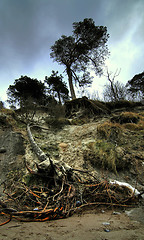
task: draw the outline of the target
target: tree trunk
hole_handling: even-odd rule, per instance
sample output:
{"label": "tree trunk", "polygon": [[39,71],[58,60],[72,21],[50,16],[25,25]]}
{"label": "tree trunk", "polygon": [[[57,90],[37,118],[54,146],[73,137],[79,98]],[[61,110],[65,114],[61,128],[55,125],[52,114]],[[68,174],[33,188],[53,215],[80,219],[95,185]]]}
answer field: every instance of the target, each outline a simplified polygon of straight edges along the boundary
{"label": "tree trunk", "polygon": [[36,154],[40,162],[36,164],[37,166],[38,171],[46,173],[48,175],[52,173],[54,174],[53,178],[54,176],[55,181],[60,179],[64,176],[62,175],[66,175],[70,173],[71,173],[72,170],[70,166],[67,164],[63,162],[56,160],[50,158],[50,155],[48,158],[46,155],[39,147],[34,140],[34,139],[31,132],[30,127],[31,126],[27,125],[27,130],[29,139],[35,154]]}
{"label": "tree trunk", "polygon": [[69,66],[67,68],[67,72],[69,84],[71,95],[72,99],[76,99],[76,97],[73,85],[72,78],[72,72]]}
{"label": "tree trunk", "polygon": [[60,105],[62,105],[60,93],[61,92],[57,91],[59,102]]}
{"label": "tree trunk", "polygon": [[33,149],[38,158],[40,162],[47,161],[49,162],[49,166],[50,164],[48,157],[44,154],[44,153],[38,146],[34,140],[31,132],[29,124],[28,123],[27,128],[28,136]]}

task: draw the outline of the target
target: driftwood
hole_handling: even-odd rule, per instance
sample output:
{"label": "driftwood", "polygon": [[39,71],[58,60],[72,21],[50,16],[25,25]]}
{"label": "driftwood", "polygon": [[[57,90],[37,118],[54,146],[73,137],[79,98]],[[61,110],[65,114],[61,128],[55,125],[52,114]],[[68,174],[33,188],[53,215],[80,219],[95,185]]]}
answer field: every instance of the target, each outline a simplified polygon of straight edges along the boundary
{"label": "driftwood", "polygon": [[[52,160],[49,154],[46,155],[39,147],[34,140],[34,139],[31,132],[30,127],[31,126],[27,125],[27,130],[30,142],[32,146],[33,150],[37,156],[40,162],[41,163],[36,164],[38,170],[37,174],[42,173],[45,175],[46,174],[47,176],[52,174],[53,172],[54,176],[53,177],[58,180],[61,179],[62,179],[63,176],[69,174],[71,171],[71,167],[67,164],[63,162],[52,159],[54,160]],[[29,170],[30,172],[30,168],[26,168]]]}
{"label": "driftwood", "polygon": [[[17,183],[14,188],[12,193],[12,189],[5,189],[5,193],[8,195],[7,206],[4,202],[0,201],[1,208],[0,210],[0,214],[8,218],[7,220],[0,224],[1,226],[9,222],[13,218],[20,221],[32,222],[41,222],[49,220],[64,218],[70,216],[75,212],[86,207],[96,207],[103,206],[112,208],[117,207],[125,208],[128,207],[134,207],[138,202],[138,198],[127,188],[123,186],[119,187],[119,184],[111,184],[107,181],[98,182],[94,181],[93,183],[87,182],[82,182],[77,176],[77,182],[76,179],[72,182],[68,181],[66,177],[63,177],[60,187],[49,188],[46,184],[35,186],[28,187],[25,183]],[[13,204],[15,208],[10,208],[8,204]]]}

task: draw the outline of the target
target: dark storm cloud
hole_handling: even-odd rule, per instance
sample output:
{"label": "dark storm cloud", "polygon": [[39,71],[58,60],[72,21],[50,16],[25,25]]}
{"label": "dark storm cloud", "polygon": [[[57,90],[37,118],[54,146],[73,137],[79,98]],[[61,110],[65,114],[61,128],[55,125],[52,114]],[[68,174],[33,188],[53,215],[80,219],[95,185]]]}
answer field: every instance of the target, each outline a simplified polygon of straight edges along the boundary
{"label": "dark storm cloud", "polygon": [[[141,62],[141,67],[142,65],[143,54],[141,49],[144,49],[143,41],[144,37],[144,0],[0,0],[0,80],[2,83],[4,76],[8,83],[7,85],[13,82],[16,77],[20,77],[20,75],[28,74],[31,72],[32,77],[40,77],[35,75],[41,72],[46,72],[48,68],[52,71],[51,67],[52,61],[49,56],[50,48],[61,35],[72,35],[72,24],[76,21],[81,21],[85,18],[93,18],[96,25],[100,25],[107,26],[110,37],[108,44],[115,59],[111,64],[118,60],[118,68],[122,61],[124,60],[117,57],[123,57],[127,54],[126,47],[127,42],[129,45],[129,50],[131,44],[137,55],[135,58],[137,62]],[[131,63],[134,67],[135,61],[133,58],[133,63]],[[122,55],[121,51],[125,51],[123,55]],[[119,43],[120,48],[116,47]]]}
{"label": "dark storm cloud", "polygon": [[49,51],[50,46],[54,43],[55,40],[63,34],[71,34],[72,22],[75,18],[73,16],[77,15],[81,7],[81,11],[85,6],[76,4],[76,9],[72,4],[77,1],[53,0],[52,1],[46,0],[1,0],[0,3],[0,57],[1,55],[0,63],[1,67],[7,67],[10,63],[13,68],[17,64],[18,66],[22,64],[26,65],[27,68],[29,64],[32,65],[32,61],[36,61],[41,55],[45,50]]}
{"label": "dark storm cloud", "polygon": [[4,0],[0,0],[0,34],[1,32],[0,41],[0,65],[2,69],[8,69],[10,66],[14,72],[17,69],[32,69],[35,65],[46,53],[49,59],[50,48],[54,43],[62,34],[67,35],[71,35],[72,31],[72,23],[75,21],[81,21],[87,17],[91,17],[97,13],[98,13],[101,5],[101,1],[97,0],[82,1],[72,0]]}
{"label": "dark storm cloud", "polygon": [[19,0],[12,0],[14,1],[4,0],[6,1],[1,1],[0,8],[0,23],[1,21],[0,29],[1,35],[0,40],[0,44],[1,62],[5,65],[10,64],[14,65],[14,61],[16,63],[24,62],[27,60],[28,63],[30,61],[37,56],[39,49],[40,42],[39,41],[39,37],[37,33],[38,31],[37,15],[37,11],[36,7],[33,3],[35,2],[26,0],[25,1]]}

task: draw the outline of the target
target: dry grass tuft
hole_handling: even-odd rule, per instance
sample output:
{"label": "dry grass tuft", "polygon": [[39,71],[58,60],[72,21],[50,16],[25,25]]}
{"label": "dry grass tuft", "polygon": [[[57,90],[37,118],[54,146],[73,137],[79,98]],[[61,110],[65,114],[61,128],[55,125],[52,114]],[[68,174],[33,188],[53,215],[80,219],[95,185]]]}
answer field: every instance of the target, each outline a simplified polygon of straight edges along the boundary
{"label": "dry grass tuft", "polygon": [[13,110],[2,108],[0,111],[0,125],[4,127],[15,127],[16,123],[15,116],[15,112]]}
{"label": "dry grass tuft", "polygon": [[122,112],[119,116],[114,116],[116,117],[111,118],[111,122],[113,123],[117,123],[122,124],[125,129],[128,129],[133,131],[144,130],[144,118],[143,113],[126,112]]}
{"label": "dry grass tuft", "polygon": [[98,135],[100,138],[104,138],[104,139],[112,141],[116,141],[120,139],[121,137],[122,132],[122,128],[120,124],[118,123],[113,123],[108,121],[102,124],[98,125],[97,130]]}
{"label": "dry grass tuft", "polygon": [[124,149],[121,147],[116,147],[113,143],[102,140],[96,140],[98,141],[88,143],[87,148],[87,149],[84,154],[84,160],[86,161],[90,161],[91,163],[94,167],[98,167],[112,171],[116,174],[118,170],[122,170],[123,169],[128,168],[129,164],[129,160],[125,158],[124,157]]}

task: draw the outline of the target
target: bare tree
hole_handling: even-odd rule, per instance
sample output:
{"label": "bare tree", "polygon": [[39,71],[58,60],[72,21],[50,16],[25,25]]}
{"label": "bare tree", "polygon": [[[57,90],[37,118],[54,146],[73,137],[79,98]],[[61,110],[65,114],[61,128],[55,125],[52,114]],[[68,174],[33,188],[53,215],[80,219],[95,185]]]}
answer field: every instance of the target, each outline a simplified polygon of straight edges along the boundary
{"label": "bare tree", "polygon": [[105,102],[106,101],[113,101],[115,102],[120,100],[124,100],[126,98],[127,90],[126,92],[124,84],[120,83],[119,81],[115,81],[115,79],[119,76],[121,69],[119,70],[117,69],[113,75],[113,73],[108,71],[108,67],[107,70],[106,76],[109,82],[109,84],[106,84],[104,88],[103,94]]}

